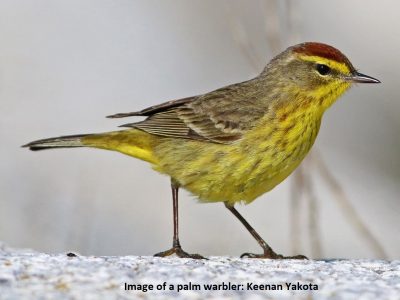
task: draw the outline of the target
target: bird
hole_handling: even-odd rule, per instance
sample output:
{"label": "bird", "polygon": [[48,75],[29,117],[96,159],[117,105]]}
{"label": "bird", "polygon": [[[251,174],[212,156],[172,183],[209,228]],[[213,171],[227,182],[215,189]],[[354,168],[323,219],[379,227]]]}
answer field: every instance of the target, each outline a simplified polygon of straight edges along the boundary
{"label": "bird", "polygon": [[183,250],[179,239],[178,192],[180,188],[187,190],[202,202],[221,202],[241,222],[262,248],[262,254],[245,253],[240,257],[278,259],[306,259],[305,255],[285,256],[277,253],[268,244],[235,208],[236,203],[250,203],[282,182],[296,169],[312,148],[320,128],[321,120],[326,110],[345,92],[356,83],[381,83],[378,79],[358,72],[347,57],[339,50],[327,44],[316,42],[305,42],[290,47],[272,59],[258,76],[246,81],[226,86],[204,94],[166,102],[138,111],[107,116],[111,118],[147,117],[143,120],[120,125],[124,129],[102,133],[71,135],[33,141],[23,146],[33,151],[58,148],[88,147],[116,151],[148,162],[156,172],[170,176],[173,208],[173,237],[172,248],[154,255],[161,257],[173,255],[184,258],[203,259],[202,255],[189,253]]}

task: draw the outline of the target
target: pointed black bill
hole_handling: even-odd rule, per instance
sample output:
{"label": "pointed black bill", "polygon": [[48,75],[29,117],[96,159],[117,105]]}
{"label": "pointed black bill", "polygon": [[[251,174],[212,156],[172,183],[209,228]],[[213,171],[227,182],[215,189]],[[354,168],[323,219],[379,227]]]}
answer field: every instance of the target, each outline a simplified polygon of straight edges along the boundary
{"label": "pointed black bill", "polygon": [[372,77],[358,72],[354,72],[353,75],[348,78],[351,81],[357,83],[381,83],[381,81],[377,79]]}

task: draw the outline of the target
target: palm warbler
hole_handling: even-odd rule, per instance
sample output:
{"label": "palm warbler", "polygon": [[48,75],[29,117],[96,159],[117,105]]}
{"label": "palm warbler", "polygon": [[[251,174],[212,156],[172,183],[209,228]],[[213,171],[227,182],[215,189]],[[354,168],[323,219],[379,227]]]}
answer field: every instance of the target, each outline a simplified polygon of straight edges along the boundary
{"label": "palm warbler", "polygon": [[102,133],[65,136],[34,141],[24,146],[34,150],[71,147],[91,147],[117,151],[145,161],[149,162],[156,171],[170,176],[172,189],[174,232],[172,249],[156,254],[163,257],[174,254],[180,257],[204,258],[197,254],[187,254],[181,247],[178,234],[178,187],[185,188],[204,202],[224,202],[225,206],[236,216],[263,248],[263,254],[246,253],[241,256],[263,258],[306,258],[301,255],[286,257],[275,253],[272,249],[239,213],[234,207],[235,202],[251,202],[280,183],[297,168],[312,146],[318,133],[322,116],[326,109],[354,83],[380,83],[377,79],[359,73],[340,51],[326,44],[309,42],[292,46],[274,58],[257,77],[247,81],[227,86],[202,95],[170,101],[135,112],[112,115],[108,118],[118,118],[134,116],[147,116],[144,121],[122,125],[126,130]]}

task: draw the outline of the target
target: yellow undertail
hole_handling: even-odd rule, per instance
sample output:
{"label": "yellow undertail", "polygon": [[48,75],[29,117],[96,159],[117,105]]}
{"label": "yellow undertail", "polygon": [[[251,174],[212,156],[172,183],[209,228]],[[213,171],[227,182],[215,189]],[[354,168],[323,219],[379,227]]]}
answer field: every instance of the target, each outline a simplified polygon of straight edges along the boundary
{"label": "yellow undertail", "polygon": [[155,165],[159,162],[154,155],[152,150],[157,143],[157,139],[153,135],[136,129],[127,130],[104,133],[87,135],[81,138],[82,146],[92,147],[102,149],[117,151],[122,153],[148,162]]}
{"label": "yellow undertail", "polygon": [[95,134],[89,134],[71,135],[37,140],[29,143],[23,146],[29,148],[33,151],[37,151],[49,149],[62,148],[89,147],[117,151],[148,162],[152,164],[157,164],[158,162],[153,153],[153,148],[164,138],[160,137],[156,137],[148,133],[135,129],[126,130]]}

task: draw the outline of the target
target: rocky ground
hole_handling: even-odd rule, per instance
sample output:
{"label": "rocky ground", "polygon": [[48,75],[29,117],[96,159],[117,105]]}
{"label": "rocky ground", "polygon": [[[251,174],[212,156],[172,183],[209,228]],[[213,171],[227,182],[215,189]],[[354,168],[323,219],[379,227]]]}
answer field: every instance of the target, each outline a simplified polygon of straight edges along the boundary
{"label": "rocky ground", "polygon": [[234,257],[210,257],[206,260],[128,256],[110,257],[81,256],[70,253],[58,254],[48,254],[27,250],[17,250],[0,246],[0,299],[173,299],[202,299],[206,298],[227,299],[383,299],[400,299],[400,261],[366,260],[270,260],[242,259]]}

